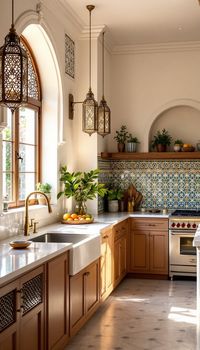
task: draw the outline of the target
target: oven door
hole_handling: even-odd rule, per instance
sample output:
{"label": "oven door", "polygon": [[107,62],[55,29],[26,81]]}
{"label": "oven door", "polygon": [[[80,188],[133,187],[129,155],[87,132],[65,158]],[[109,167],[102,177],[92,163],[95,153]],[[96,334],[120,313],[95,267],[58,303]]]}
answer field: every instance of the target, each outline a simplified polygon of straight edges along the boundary
{"label": "oven door", "polygon": [[194,233],[190,233],[182,231],[170,231],[170,264],[177,265],[197,266],[196,265],[196,247],[193,247],[193,245]]}

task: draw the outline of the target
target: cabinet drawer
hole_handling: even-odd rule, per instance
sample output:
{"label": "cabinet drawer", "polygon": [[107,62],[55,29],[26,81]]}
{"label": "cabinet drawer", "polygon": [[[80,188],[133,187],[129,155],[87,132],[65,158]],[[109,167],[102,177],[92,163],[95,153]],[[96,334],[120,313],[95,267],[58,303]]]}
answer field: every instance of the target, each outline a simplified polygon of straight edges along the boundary
{"label": "cabinet drawer", "polygon": [[118,224],[113,227],[114,237],[114,241],[116,241],[128,232],[128,224],[127,222],[123,222]]}
{"label": "cabinet drawer", "polygon": [[131,229],[136,230],[141,230],[139,229],[146,230],[168,230],[168,219],[156,219],[143,218],[139,219],[131,219]]}

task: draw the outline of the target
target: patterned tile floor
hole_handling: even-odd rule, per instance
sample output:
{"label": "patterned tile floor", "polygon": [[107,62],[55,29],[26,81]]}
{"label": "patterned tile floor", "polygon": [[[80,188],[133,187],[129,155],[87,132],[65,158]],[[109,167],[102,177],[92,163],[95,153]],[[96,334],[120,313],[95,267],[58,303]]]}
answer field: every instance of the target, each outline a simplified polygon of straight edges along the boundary
{"label": "patterned tile floor", "polygon": [[102,305],[92,318],[88,322],[70,342],[66,348],[66,350],[133,350],[199,350],[200,346],[197,343],[196,320],[196,282],[179,280],[173,281],[130,279],[125,279],[106,301]]}

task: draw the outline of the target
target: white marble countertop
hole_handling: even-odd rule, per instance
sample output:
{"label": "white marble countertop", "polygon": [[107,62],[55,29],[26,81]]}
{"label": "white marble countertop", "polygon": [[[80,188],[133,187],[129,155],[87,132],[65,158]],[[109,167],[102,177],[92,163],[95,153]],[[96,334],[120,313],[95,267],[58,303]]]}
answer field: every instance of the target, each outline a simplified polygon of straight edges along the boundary
{"label": "white marble countertop", "polygon": [[[28,248],[24,249],[12,249],[9,244],[10,238],[0,242],[0,286],[33,268],[58,255],[72,248],[73,245],[68,243],[38,243],[32,242]],[[18,236],[12,237],[12,240],[19,239],[27,240],[35,237],[47,232],[76,233],[84,233],[93,235],[100,234],[100,231],[114,225],[123,220],[129,217],[158,218],[168,218],[170,214],[154,213],[144,213],[140,212],[128,213],[123,212],[121,213],[106,213],[95,216],[93,223],[84,225],[74,225],[57,223],[40,228],[37,234],[33,234],[27,237],[23,236]]]}

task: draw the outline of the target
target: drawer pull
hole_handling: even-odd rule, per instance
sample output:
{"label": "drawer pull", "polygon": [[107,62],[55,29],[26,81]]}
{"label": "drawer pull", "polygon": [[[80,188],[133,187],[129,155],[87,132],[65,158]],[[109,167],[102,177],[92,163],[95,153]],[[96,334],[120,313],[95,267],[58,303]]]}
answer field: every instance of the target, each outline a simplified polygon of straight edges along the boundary
{"label": "drawer pull", "polygon": [[83,275],[88,276],[90,275],[90,272],[84,272],[86,273]]}
{"label": "drawer pull", "polygon": [[155,224],[150,224],[147,226],[155,227],[157,225]]}
{"label": "drawer pull", "polygon": [[103,236],[103,240],[104,239],[108,238],[108,235],[104,235],[106,236]]}

